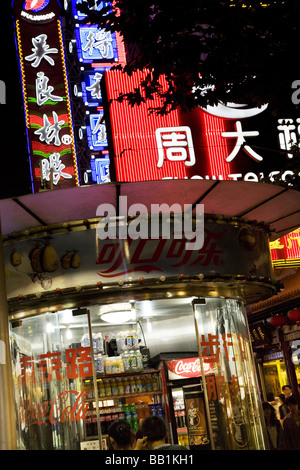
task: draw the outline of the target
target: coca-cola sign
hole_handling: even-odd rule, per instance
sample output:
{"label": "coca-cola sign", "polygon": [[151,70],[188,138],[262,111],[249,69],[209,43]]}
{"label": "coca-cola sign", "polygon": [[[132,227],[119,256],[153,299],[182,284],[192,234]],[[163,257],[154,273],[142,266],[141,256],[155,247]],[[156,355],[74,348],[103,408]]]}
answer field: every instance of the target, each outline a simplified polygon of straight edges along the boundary
{"label": "coca-cola sign", "polygon": [[[186,358],[175,360],[171,360],[166,362],[168,371],[168,379],[178,379],[199,377],[202,375],[201,370],[201,366],[199,357],[192,358]],[[205,375],[212,371],[212,367],[210,363],[203,362],[203,367]]]}
{"label": "coca-cola sign", "polygon": [[67,390],[60,393],[54,401],[44,401],[40,404],[32,402],[31,398],[24,400],[19,412],[19,421],[21,426],[28,427],[35,425],[39,426],[43,424],[47,421],[54,425],[59,422],[63,423],[69,420],[72,422],[85,419],[88,413],[89,403],[84,401],[89,392],[90,391],[81,392],[73,390]]}

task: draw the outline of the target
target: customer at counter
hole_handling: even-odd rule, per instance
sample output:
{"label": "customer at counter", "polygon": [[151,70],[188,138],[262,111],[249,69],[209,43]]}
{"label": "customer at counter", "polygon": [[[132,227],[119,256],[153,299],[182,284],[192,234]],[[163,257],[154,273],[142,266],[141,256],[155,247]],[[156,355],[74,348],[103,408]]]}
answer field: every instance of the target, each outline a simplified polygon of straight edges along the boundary
{"label": "customer at counter", "polygon": [[143,436],[141,439],[137,439],[135,450],[187,450],[187,448],[181,445],[177,444],[172,444],[166,443],[167,435],[167,431],[166,427],[165,422],[160,416],[156,415],[152,415],[144,419],[141,426],[141,431]]}

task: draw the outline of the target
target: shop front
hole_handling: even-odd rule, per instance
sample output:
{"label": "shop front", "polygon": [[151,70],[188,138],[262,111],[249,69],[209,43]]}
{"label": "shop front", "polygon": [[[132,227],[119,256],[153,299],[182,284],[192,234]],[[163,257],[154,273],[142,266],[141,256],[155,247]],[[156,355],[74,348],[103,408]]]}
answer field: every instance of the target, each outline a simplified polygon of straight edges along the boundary
{"label": "shop front", "polygon": [[[145,416],[158,413],[166,420],[170,441],[182,443],[191,449],[265,449],[267,445],[245,305],[274,294],[278,287],[272,279],[267,227],[241,218],[206,214],[204,222],[204,242],[202,248],[188,249],[187,238],[174,235],[174,221],[171,216],[171,229],[169,237],[100,239],[98,230],[104,219],[65,220],[60,223],[19,231],[4,237],[4,259],[8,299],[11,351],[17,415],[18,449],[108,449],[108,427],[113,420],[125,418],[136,432]],[[127,227],[133,221],[127,218]]]}

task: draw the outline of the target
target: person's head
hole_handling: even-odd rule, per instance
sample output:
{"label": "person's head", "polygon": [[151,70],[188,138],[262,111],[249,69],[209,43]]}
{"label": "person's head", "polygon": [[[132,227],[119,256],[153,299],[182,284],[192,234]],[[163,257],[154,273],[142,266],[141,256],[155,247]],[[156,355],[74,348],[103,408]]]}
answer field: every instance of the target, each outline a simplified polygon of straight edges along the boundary
{"label": "person's head", "polygon": [[294,396],[290,396],[286,398],[285,402],[291,412],[294,412],[298,410],[298,404],[297,400]]}
{"label": "person's head", "polygon": [[285,396],[282,392],[281,394],[279,394],[278,398],[279,400],[282,404],[285,403]]}
{"label": "person's head", "polygon": [[159,442],[164,443],[167,435],[167,431],[164,419],[157,415],[152,415],[145,418],[142,422],[141,429],[143,436],[147,438],[147,443],[151,446],[155,442]]}
{"label": "person's head", "polygon": [[282,387],[282,391],[286,398],[287,397],[290,395],[291,395],[292,391],[291,387],[289,385],[285,385]]}
{"label": "person's head", "polygon": [[270,393],[267,393],[267,401],[270,402],[275,401],[275,398],[273,393],[272,392],[268,392]]}
{"label": "person's head", "polygon": [[262,406],[265,419],[270,419],[271,424],[274,425],[276,421],[276,413],[274,407],[269,403],[266,401],[262,403]]}
{"label": "person's head", "polygon": [[126,421],[121,419],[115,421],[109,426],[108,431],[109,439],[111,446],[114,450],[132,450],[134,443],[134,435],[131,429],[130,424]]}

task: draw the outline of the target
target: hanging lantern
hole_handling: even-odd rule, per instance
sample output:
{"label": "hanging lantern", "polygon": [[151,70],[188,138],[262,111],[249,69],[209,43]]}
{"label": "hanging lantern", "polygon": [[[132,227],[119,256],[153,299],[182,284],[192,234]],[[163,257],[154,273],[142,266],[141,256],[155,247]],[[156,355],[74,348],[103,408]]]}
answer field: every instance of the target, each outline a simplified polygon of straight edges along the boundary
{"label": "hanging lantern", "polygon": [[280,327],[286,324],[287,322],[287,317],[283,315],[277,314],[271,318],[270,322],[273,327]]}
{"label": "hanging lantern", "polygon": [[300,310],[299,308],[295,308],[290,311],[289,310],[288,316],[289,320],[296,323],[298,326],[300,323]]}

